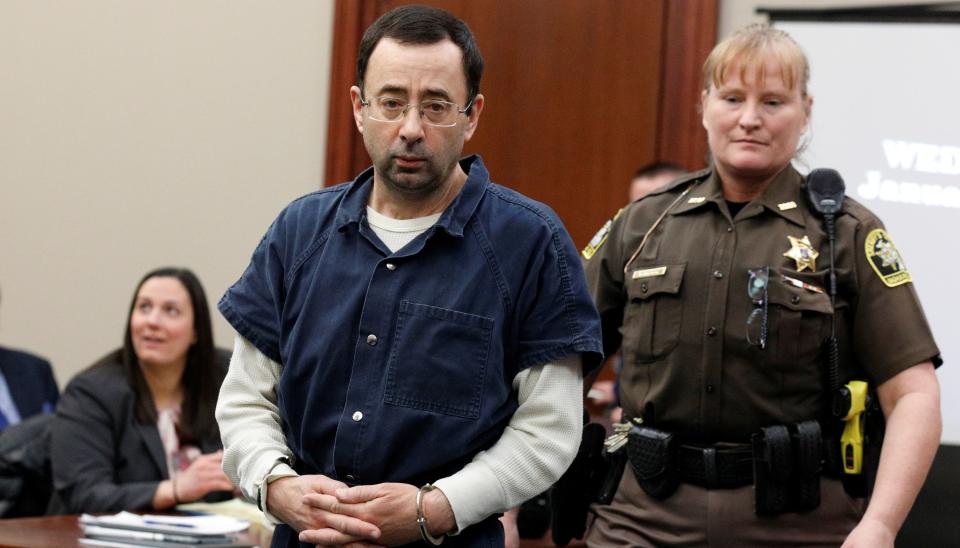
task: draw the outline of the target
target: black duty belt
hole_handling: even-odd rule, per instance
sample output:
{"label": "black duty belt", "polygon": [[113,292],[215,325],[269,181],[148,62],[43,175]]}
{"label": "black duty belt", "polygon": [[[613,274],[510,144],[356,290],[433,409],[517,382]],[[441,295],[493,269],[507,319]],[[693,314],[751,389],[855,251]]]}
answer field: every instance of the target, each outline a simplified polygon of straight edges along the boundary
{"label": "black duty belt", "polygon": [[695,445],[678,441],[674,434],[635,423],[629,431],[626,447],[629,459],[638,483],[649,496],[661,499],[670,496],[680,483],[689,483],[712,489],[741,487],[753,483],[754,450],[750,444]]}
{"label": "black duty belt", "polygon": [[680,444],[677,448],[675,464],[681,481],[705,487],[709,489],[741,487],[753,483],[753,454],[751,446],[746,444],[738,447],[727,447],[699,446]]}
{"label": "black duty belt", "polygon": [[755,509],[758,515],[775,515],[789,511],[806,511],[819,506],[822,445],[821,429],[817,421],[805,421],[793,424],[769,426],[752,435],[750,444],[731,444],[697,445],[679,442],[673,434],[640,424],[631,425],[626,444],[628,457],[639,485],[651,497],[661,499],[670,496],[681,482],[697,485],[710,489],[735,488],[753,484],[755,495]]}

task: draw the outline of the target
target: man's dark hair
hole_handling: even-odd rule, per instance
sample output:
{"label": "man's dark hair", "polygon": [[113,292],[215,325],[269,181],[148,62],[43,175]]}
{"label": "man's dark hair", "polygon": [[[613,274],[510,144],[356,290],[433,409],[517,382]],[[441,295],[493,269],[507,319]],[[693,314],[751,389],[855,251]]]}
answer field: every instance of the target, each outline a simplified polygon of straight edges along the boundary
{"label": "man's dark hair", "polygon": [[470,29],[463,21],[443,10],[429,6],[419,5],[406,5],[394,9],[381,16],[365,31],[359,47],[357,61],[357,83],[363,97],[365,73],[370,56],[382,38],[389,38],[406,45],[430,45],[449,39],[461,49],[463,68],[468,90],[467,104],[471,103],[480,91],[480,85],[483,69],[483,59]]}
{"label": "man's dark hair", "polygon": [[644,177],[654,177],[665,173],[674,174],[679,176],[687,172],[682,166],[675,163],[667,161],[656,161],[642,166],[636,170],[633,176],[634,179]]}

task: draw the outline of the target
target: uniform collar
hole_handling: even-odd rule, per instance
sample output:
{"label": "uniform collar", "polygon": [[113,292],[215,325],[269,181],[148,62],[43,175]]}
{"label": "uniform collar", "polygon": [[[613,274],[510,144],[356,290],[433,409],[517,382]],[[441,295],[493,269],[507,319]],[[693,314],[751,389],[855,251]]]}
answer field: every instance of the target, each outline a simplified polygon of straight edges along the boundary
{"label": "uniform collar", "polygon": [[704,176],[692,183],[694,186],[690,187],[687,194],[673,210],[672,214],[676,215],[699,209],[713,203],[718,204],[724,200],[719,179],[714,169],[708,169],[703,172]]}
{"label": "uniform collar", "polygon": [[[802,199],[801,186],[804,178],[789,164],[773,180],[761,196],[754,198],[753,202],[799,226],[805,226],[805,218],[803,214],[803,204],[799,203]],[[720,207],[720,203],[725,201],[722,190],[721,181],[715,169],[710,169],[708,175],[697,186],[693,187],[685,198],[674,209],[672,213],[678,215],[704,207],[712,203]],[[755,216],[760,211],[747,206],[748,209],[743,218]]]}
{"label": "uniform collar", "polygon": [[[443,212],[435,226],[443,229],[450,234],[458,237],[463,235],[464,227],[473,215],[490,181],[488,173],[479,155],[471,155],[460,160],[460,166],[468,175],[467,180],[457,196]],[[340,230],[352,223],[358,223],[366,216],[366,209],[373,183],[373,167],[370,167],[355,178],[349,185],[337,212],[335,229]]]}

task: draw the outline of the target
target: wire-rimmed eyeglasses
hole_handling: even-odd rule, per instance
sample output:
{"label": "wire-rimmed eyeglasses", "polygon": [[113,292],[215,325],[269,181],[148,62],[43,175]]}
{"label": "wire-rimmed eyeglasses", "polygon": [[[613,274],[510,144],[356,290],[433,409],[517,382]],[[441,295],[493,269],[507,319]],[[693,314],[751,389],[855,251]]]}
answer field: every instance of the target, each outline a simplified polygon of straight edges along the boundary
{"label": "wire-rimmed eyeglasses", "polygon": [[748,281],[747,292],[755,308],[748,317],[746,323],[746,337],[749,344],[759,346],[760,350],[766,348],[768,333],[768,295],[769,267],[748,270]]}
{"label": "wire-rimmed eyeglasses", "polygon": [[[459,114],[466,114],[473,104],[473,100],[461,109],[457,103],[440,100],[424,100],[417,104],[421,120],[427,125],[438,127],[452,127],[457,124]],[[361,96],[360,102],[364,106],[369,107],[369,115],[371,119],[383,122],[399,122],[403,120],[407,112],[414,104],[395,97],[385,96],[378,96],[365,101]]]}

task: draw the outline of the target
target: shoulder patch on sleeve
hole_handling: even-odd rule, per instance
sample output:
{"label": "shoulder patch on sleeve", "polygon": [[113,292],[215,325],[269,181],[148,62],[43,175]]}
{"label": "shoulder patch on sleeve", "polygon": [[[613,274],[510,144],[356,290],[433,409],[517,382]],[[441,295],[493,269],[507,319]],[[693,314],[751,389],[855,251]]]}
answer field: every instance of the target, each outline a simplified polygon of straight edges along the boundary
{"label": "shoulder patch on sleeve", "polygon": [[911,276],[904,265],[903,260],[893,241],[885,231],[879,228],[871,231],[867,236],[865,242],[865,251],[866,257],[872,268],[885,285],[892,288],[912,281]]}
{"label": "shoulder patch on sleeve", "polygon": [[606,222],[591,239],[581,252],[583,259],[590,260],[600,247],[604,244],[608,237],[611,230],[613,221],[619,216],[623,209],[621,208],[614,216],[614,217]]}

